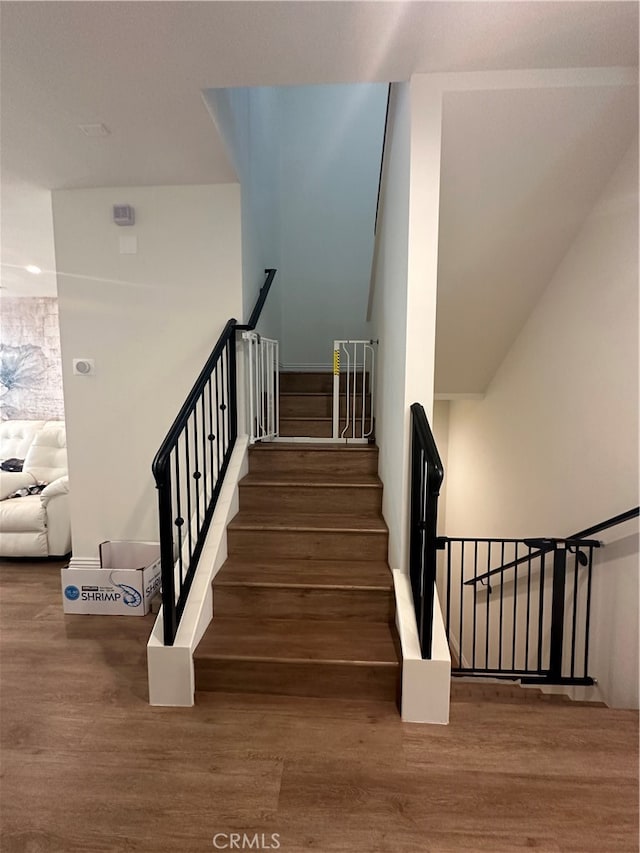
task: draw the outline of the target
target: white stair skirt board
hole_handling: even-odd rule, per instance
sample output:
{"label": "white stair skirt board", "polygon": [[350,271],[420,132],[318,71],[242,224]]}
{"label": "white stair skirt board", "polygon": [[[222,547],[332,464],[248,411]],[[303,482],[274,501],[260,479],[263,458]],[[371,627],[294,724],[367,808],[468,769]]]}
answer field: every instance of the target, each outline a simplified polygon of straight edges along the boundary
{"label": "white stair skirt board", "polygon": [[439,600],[436,592],[434,601],[432,647],[432,660],[422,660],[409,576],[400,570],[393,570],[393,574],[396,608],[396,620],[402,651],[401,717],[404,722],[447,724],[449,720],[451,661]]}
{"label": "white stair skirt board", "polygon": [[161,606],[147,645],[149,704],[159,706],[188,707],[194,705],[195,689],[195,678],[193,662],[193,654],[213,616],[212,581],[227,557],[227,526],[239,509],[238,483],[248,472],[248,435],[240,435],[237,439],[194,578],[173,646],[163,646],[163,610]]}

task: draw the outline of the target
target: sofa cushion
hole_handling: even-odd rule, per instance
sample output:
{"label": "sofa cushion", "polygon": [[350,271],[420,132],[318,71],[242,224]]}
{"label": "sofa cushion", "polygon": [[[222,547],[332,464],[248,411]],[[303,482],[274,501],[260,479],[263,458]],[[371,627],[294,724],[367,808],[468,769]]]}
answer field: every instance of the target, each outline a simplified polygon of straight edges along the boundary
{"label": "sofa cushion", "polygon": [[64,422],[60,421],[50,421],[45,423],[41,429],[35,436],[25,458],[23,471],[30,473],[40,482],[50,483],[68,473],[67,468],[66,433]]}
{"label": "sofa cushion", "polygon": [[25,459],[34,437],[44,426],[46,422],[42,420],[16,420],[0,422],[0,460],[12,458]]}
{"label": "sofa cushion", "polygon": [[0,527],[3,539],[7,533],[18,532],[44,532],[46,537],[46,525],[47,521],[46,510],[39,495],[8,499],[0,502]]}
{"label": "sofa cushion", "polygon": [[10,472],[0,471],[0,500],[4,500],[19,489],[26,487],[33,486],[37,484],[36,478],[31,474],[27,472]]}

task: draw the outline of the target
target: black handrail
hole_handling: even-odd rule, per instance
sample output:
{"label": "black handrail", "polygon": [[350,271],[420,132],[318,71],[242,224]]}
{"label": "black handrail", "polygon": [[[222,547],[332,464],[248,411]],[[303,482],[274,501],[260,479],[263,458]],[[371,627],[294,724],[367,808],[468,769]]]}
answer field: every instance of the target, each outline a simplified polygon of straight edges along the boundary
{"label": "black handrail", "polygon": [[380,202],[385,154],[386,149],[388,122],[390,105],[391,91],[392,84],[389,83],[387,96],[387,100],[385,118],[381,156],[379,179],[374,227],[374,236],[377,232],[377,228]]}
{"label": "black handrail", "polygon": [[591,527],[574,534],[571,538],[583,538],[603,531],[637,517],[640,515],[640,507],[636,507],[604,521]]}
{"label": "black handrail", "polygon": [[255,328],[275,275],[276,269],[269,269],[248,324],[240,326],[233,317],[226,324],[214,348],[156,454],[152,467],[158,493],[164,644],[173,645],[235,444],[238,430],[237,417],[236,330]]}
{"label": "black handrail", "polygon": [[247,325],[236,325],[237,330],[242,330],[251,331],[255,329],[260,317],[261,313],[277,271],[276,269],[265,269],[266,279],[258,294],[258,298],[255,305]]}
{"label": "black handrail", "polygon": [[541,549],[532,554],[527,555],[466,581],[466,585],[471,585],[481,582],[494,575],[519,565],[542,554],[551,552],[559,545],[566,545],[570,550],[574,548],[579,551],[580,547],[601,547],[601,543],[596,540],[588,540],[587,537],[637,517],[640,513],[640,507],[636,507],[625,512],[571,535],[565,539],[554,538],[550,539],[531,539],[523,540],[526,544]]}
{"label": "black handrail", "polygon": [[226,343],[235,329],[237,321],[232,317],[225,326],[212,352],[187,397],[161,445],[152,464],[152,471],[156,479],[165,464],[171,451],[175,445],[175,442],[180,435],[186,419],[193,409],[195,403],[204,389],[215,364],[219,359]]}
{"label": "black handrail", "polygon": [[443,466],[423,407],[415,402],[411,407],[412,440],[411,451],[411,503],[409,571],[419,639],[423,659],[430,659],[432,651],[433,616],[436,574],[436,552],[438,547],[437,530],[437,512],[439,491],[444,477]]}

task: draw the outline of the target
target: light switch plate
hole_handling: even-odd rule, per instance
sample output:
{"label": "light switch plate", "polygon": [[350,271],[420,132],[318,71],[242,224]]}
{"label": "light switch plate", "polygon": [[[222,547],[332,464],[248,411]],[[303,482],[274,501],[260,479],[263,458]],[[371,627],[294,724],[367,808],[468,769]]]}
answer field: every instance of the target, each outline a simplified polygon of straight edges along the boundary
{"label": "light switch plate", "polygon": [[127,235],[120,235],[119,240],[119,248],[120,254],[137,254],[137,235],[125,234]]}

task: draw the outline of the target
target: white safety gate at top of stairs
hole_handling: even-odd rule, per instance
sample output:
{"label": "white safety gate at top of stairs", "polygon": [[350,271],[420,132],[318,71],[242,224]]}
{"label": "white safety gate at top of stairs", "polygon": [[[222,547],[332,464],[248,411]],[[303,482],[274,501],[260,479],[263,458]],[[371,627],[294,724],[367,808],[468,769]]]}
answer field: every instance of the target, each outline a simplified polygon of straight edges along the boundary
{"label": "white safety gate at top of stairs", "polygon": [[375,357],[374,340],[335,340],[333,351],[333,419],[332,440],[353,443],[366,443],[373,439],[374,431],[374,377]]}
{"label": "white safety gate at top of stairs", "polygon": [[249,439],[251,444],[261,440],[273,440],[278,436],[279,413],[279,341],[263,337],[254,332],[243,332],[242,336],[247,348],[246,367],[246,394],[249,423]]}
{"label": "white safety gate at top of stairs", "polygon": [[[331,436],[326,438],[294,437],[279,440],[352,443],[368,443],[374,437],[374,388],[375,342],[368,340],[335,340],[333,344],[333,375],[332,430]],[[263,337],[252,331],[246,331],[241,334],[246,347],[245,354],[246,394],[249,439],[251,443],[278,440],[279,434],[279,341]]]}

